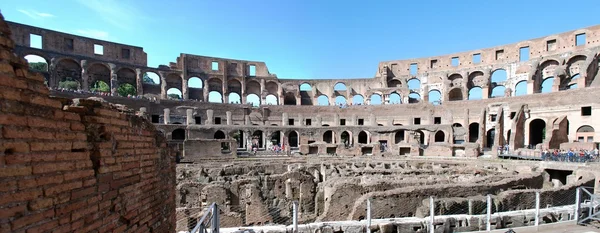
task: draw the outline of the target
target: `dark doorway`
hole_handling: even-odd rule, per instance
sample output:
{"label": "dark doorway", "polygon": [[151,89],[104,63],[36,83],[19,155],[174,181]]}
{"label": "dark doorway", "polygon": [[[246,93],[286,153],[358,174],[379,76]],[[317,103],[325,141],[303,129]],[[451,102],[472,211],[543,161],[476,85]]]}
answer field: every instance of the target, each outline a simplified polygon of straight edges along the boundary
{"label": "dark doorway", "polygon": [[185,129],[177,129],[172,132],[172,140],[185,140],[185,133],[186,135]]}
{"label": "dark doorway", "polygon": [[471,142],[473,143],[477,141],[479,137],[479,123],[471,123],[469,126],[469,142]]}
{"label": "dark doorway", "polygon": [[534,119],[536,120],[531,121],[529,125],[529,146],[534,147],[538,144],[542,143],[545,139],[546,128],[546,124],[543,120],[539,119]]}
{"label": "dark doorway", "polygon": [[290,131],[288,138],[288,142],[290,147],[298,147],[298,133],[296,131],[292,131],[291,133]]}
{"label": "dark doorway", "polygon": [[486,143],[486,147],[488,148],[492,148],[494,143],[495,135],[495,129],[489,129],[486,136],[487,138]]}

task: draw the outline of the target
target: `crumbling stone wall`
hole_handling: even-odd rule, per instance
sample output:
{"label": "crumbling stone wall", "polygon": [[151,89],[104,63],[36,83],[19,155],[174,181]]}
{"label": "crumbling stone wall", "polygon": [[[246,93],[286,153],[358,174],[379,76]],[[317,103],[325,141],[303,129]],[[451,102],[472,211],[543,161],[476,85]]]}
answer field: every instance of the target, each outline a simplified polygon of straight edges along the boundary
{"label": "crumbling stone wall", "polygon": [[42,75],[29,72],[26,61],[13,55],[14,44],[10,37],[11,32],[0,14],[0,185],[0,232],[175,232],[175,159],[164,138],[158,134],[154,126],[144,119],[116,106],[92,100],[71,100],[50,98]]}

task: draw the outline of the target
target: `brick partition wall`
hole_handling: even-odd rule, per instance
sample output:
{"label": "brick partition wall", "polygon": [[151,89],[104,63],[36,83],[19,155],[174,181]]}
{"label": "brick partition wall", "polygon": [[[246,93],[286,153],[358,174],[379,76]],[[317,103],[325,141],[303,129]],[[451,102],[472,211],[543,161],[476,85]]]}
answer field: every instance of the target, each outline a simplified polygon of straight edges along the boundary
{"label": "brick partition wall", "polygon": [[26,61],[13,54],[14,44],[10,37],[10,30],[0,14],[0,232],[175,232],[175,158],[164,137],[158,133],[151,123],[130,110],[103,102],[86,99],[77,100],[50,98],[42,75],[29,72]]}

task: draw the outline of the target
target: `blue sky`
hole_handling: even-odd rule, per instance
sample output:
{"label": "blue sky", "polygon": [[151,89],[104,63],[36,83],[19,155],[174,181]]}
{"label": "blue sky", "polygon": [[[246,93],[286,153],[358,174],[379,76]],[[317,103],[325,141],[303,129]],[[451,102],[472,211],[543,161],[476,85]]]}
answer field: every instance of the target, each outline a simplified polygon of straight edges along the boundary
{"label": "blue sky", "polygon": [[0,5],[0,9],[7,20],[100,39],[144,47],[148,55],[148,65],[152,67],[174,61],[180,53],[186,53],[218,57],[262,61],[280,78],[369,78],[374,76],[380,61],[433,56],[501,45],[589,26],[600,24],[600,4],[591,0],[582,0],[575,3],[553,0],[541,1],[477,1],[473,0],[453,1],[324,1],[320,0],[284,1],[279,0],[243,1],[230,0],[210,1],[206,0],[184,1],[133,0],[61,0],[53,1],[31,0],[5,0]]}

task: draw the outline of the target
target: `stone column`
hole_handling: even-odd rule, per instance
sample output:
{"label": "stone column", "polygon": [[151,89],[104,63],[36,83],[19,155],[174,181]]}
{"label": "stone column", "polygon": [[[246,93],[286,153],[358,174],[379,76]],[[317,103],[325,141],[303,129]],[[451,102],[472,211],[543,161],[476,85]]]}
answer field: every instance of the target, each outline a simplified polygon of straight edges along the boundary
{"label": "stone column", "polygon": [[250,125],[251,123],[249,115],[245,115],[244,118],[244,124],[246,125]]}
{"label": "stone column", "polygon": [[204,102],[208,102],[209,90],[208,81],[206,80],[204,80],[203,89],[202,88],[203,92],[203,100]]}
{"label": "stone column", "polygon": [[116,65],[112,64],[109,63],[110,71],[110,85],[111,95],[115,96],[119,93],[117,92],[118,86],[118,78],[117,74]]}
{"label": "stone column", "polygon": [[226,111],[226,124],[228,125],[232,125],[232,115],[231,111]]}
{"label": "stone column", "polygon": [[333,119],[333,124],[332,122],[331,126],[338,126],[339,124],[339,114],[335,113],[334,112]]}
{"label": "stone column", "polygon": [[212,125],[214,121],[214,111],[212,109],[208,109],[207,111],[206,109],[207,114],[206,125]]}
{"label": "stone column", "polygon": [[191,125],[195,124],[195,119],[193,115],[193,109],[186,109],[186,115],[187,125]]}
{"label": "stone column", "polygon": [[322,120],[321,115],[317,115],[315,121],[315,126],[322,126]]}
{"label": "stone column", "polygon": [[136,87],[137,95],[141,96],[142,94],[143,96],[143,78],[144,74],[141,69],[138,68],[134,71],[136,71],[136,81],[137,89]]}
{"label": "stone column", "polygon": [[296,100],[296,105],[301,105],[301,96],[302,95],[298,94],[295,96]]}
{"label": "stone column", "polygon": [[369,125],[372,126],[377,126],[376,118],[374,114],[371,113],[369,117],[369,122],[370,120]]}
{"label": "stone column", "polygon": [[281,125],[283,126],[287,126],[288,124],[288,122],[289,118],[288,113],[282,113],[282,120]]}
{"label": "stone column", "polygon": [[81,63],[82,70],[81,75],[82,82],[80,88],[81,89],[85,91],[89,91],[89,78],[87,70],[87,60],[82,60]]}
{"label": "stone column", "polygon": [[298,115],[298,124],[299,126],[303,126],[305,125],[304,118],[302,114]]}
{"label": "stone column", "polygon": [[161,93],[160,98],[163,99],[167,99],[167,89],[166,74],[163,72],[159,72],[158,75],[160,76],[161,82]]}
{"label": "stone column", "polygon": [[357,122],[357,116],[356,114],[352,114],[349,125],[355,126],[358,125]]}
{"label": "stone column", "polygon": [[182,90],[181,90],[182,92],[182,97],[184,100],[188,100],[189,99],[188,80],[187,78],[183,77],[182,80],[182,88],[181,86]]}
{"label": "stone column", "polygon": [[164,109],[163,110],[164,124],[170,124],[170,109],[166,108]]}

